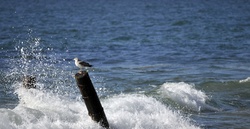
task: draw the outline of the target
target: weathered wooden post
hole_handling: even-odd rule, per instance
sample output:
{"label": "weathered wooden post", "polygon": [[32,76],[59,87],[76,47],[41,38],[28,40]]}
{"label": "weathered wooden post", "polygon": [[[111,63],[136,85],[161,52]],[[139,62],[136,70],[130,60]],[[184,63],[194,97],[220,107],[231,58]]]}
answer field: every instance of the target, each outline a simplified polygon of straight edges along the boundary
{"label": "weathered wooden post", "polygon": [[27,75],[23,77],[23,86],[28,89],[32,88],[36,88],[36,84],[35,86],[36,82],[36,77],[28,75]]}
{"label": "weathered wooden post", "polygon": [[94,121],[99,122],[100,125],[105,128],[109,128],[109,124],[108,122],[102,106],[96,92],[88,74],[89,73],[85,71],[81,71],[77,73],[76,72],[75,77],[76,81],[79,89],[81,93],[88,111],[89,116],[94,120]]}

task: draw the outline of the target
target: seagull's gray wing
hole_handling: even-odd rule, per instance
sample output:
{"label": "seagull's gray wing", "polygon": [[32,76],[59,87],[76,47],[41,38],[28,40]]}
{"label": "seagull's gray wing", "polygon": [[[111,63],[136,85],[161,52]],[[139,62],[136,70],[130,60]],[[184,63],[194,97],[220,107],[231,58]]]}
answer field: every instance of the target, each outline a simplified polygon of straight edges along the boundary
{"label": "seagull's gray wing", "polygon": [[86,67],[91,67],[93,66],[88,63],[83,61],[79,61],[79,65],[80,64]]}

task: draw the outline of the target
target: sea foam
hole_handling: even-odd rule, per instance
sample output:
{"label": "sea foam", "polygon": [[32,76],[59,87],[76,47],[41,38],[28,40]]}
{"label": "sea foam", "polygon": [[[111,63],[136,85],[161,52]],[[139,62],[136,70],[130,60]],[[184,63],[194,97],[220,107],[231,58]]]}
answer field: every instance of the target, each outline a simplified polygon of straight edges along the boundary
{"label": "sea foam", "polygon": [[209,98],[205,93],[199,90],[195,89],[194,85],[188,84],[183,82],[175,83],[171,83],[167,82],[163,84],[158,91],[162,96],[170,99],[180,106],[190,110],[199,112],[202,110],[213,110],[217,111],[218,109],[215,108],[206,104],[206,102]]}
{"label": "sea foam", "polygon": [[241,83],[250,82],[250,77],[247,78],[239,81]]}
{"label": "sea foam", "polygon": [[[89,116],[85,105],[80,98],[80,95],[76,95],[75,99],[70,98],[57,94],[53,93],[49,93],[45,91],[37,89],[26,89],[18,85],[15,93],[19,96],[19,104],[13,109],[0,109],[0,128],[23,129],[32,129],[36,128],[51,129],[102,129],[97,123],[93,122]],[[200,128],[191,122],[189,118],[178,112],[179,111],[172,110],[165,105],[158,101],[154,98],[141,94],[121,94],[106,98],[100,100],[102,104],[111,128],[118,129],[189,129]]]}

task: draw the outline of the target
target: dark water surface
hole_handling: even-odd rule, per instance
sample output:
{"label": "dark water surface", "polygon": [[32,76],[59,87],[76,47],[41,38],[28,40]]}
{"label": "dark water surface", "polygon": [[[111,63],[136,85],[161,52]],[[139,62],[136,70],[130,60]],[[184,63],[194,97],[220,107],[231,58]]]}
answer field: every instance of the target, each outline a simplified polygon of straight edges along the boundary
{"label": "dark water surface", "polygon": [[[196,0],[187,1],[163,0],[150,1],[146,0],[130,0],[126,1],[116,0],[107,0],[41,1],[37,0],[19,1],[10,0],[0,2],[0,116],[0,128],[35,128],[39,127],[46,128],[101,128],[89,118],[84,104],[81,99],[73,77],[78,70],[74,65],[73,58],[77,57],[91,63],[94,67],[88,70],[104,108],[112,128],[124,129],[181,128],[248,128],[250,124],[250,25],[250,2],[245,0],[200,1]],[[21,87],[21,77],[28,74],[37,76],[37,89],[26,90]]]}

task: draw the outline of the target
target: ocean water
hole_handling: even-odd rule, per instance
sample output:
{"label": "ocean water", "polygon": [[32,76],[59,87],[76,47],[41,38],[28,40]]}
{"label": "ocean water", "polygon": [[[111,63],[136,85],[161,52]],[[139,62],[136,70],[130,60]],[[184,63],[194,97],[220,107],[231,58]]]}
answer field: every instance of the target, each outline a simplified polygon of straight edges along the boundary
{"label": "ocean water", "polygon": [[[31,0],[21,1],[9,0],[0,2],[0,129],[96,129],[103,128],[91,120],[75,81],[74,76],[79,70],[74,64],[73,58],[77,57],[92,64],[94,68],[89,68],[88,72],[102,104],[111,128],[116,129],[195,129],[240,128],[245,129],[250,127],[250,2],[246,0],[190,0],[186,1],[164,0],[82,0],[67,1]],[[37,79],[37,87],[33,89],[25,89],[22,85],[22,78],[26,75],[34,75]]]}

